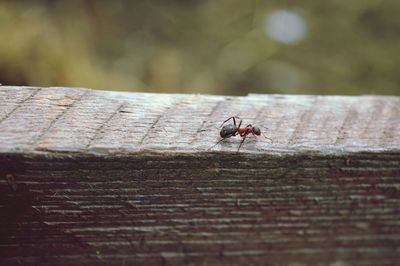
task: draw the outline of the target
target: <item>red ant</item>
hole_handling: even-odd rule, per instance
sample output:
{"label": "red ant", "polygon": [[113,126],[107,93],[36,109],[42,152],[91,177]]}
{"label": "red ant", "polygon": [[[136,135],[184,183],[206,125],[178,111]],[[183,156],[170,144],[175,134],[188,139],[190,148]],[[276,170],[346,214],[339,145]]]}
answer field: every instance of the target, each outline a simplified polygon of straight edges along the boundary
{"label": "red ant", "polygon": [[[222,139],[216,143],[213,147],[220,143],[223,140],[239,134],[242,138],[242,140],[239,146],[237,151],[239,151],[247,136],[247,135],[251,134],[253,135],[260,136],[261,135],[261,131],[259,127],[250,125],[249,123],[246,127],[240,127],[242,123],[242,119],[241,118],[232,116],[223,122],[220,127],[221,127],[220,135]],[[231,119],[233,119],[233,124],[229,124],[224,126],[223,127],[221,126],[223,125]],[[236,124],[236,119],[235,118],[241,119],[240,120],[238,127]],[[273,140],[265,136],[264,137],[268,139],[273,143]]]}

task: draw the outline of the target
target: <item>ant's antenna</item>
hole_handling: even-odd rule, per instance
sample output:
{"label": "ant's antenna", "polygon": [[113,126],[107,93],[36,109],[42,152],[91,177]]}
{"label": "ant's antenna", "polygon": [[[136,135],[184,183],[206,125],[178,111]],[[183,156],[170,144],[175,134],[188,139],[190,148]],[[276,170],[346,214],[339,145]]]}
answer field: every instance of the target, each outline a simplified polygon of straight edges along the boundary
{"label": "ant's antenna", "polygon": [[[274,140],[268,137],[264,135],[266,134],[261,133],[263,137],[269,140],[270,140],[271,144],[275,143],[272,141]],[[265,127],[264,127],[263,128],[267,130],[269,129]]]}
{"label": "ant's antenna", "polygon": [[268,139],[268,141],[269,139],[272,145],[274,143],[272,139],[268,137],[267,137],[263,134],[262,134],[264,138]]}

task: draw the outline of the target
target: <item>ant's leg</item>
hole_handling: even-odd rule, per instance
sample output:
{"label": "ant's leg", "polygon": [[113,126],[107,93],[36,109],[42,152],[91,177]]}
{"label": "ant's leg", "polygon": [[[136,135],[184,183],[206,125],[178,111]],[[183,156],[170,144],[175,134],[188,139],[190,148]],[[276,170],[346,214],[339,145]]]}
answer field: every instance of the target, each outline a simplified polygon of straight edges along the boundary
{"label": "ant's leg", "polygon": [[[227,119],[223,122],[222,123],[220,127],[222,127],[222,125],[223,125],[231,119],[234,119],[234,117],[231,117]],[[235,119],[234,122],[235,124]]]}
{"label": "ant's leg", "polygon": [[235,118],[241,119],[240,120],[239,124],[237,127],[235,122],[234,125],[236,128],[236,132],[232,135],[235,136],[239,134],[241,136],[242,136],[237,129],[240,128],[240,127],[242,123],[242,119],[238,117]]}
{"label": "ant's leg", "polygon": [[234,125],[236,128],[236,132],[232,135],[235,136],[239,134],[241,135],[238,130],[238,127],[239,129],[242,123],[242,119],[238,117],[235,117],[241,120],[240,121],[238,126],[237,127],[236,122],[234,119],[235,124],[234,122]]}
{"label": "ant's leg", "polygon": [[[240,127],[242,123],[242,119],[240,119],[239,126],[236,128],[240,128]],[[236,125],[235,124],[235,126],[236,126]]]}
{"label": "ant's leg", "polygon": [[222,123],[220,127],[222,127],[222,125],[223,125],[231,119],[233,119],[234,124],[236,127],[236,122],[235,118],[241,119],[240,118],[236,116],[233,116],[227,119]]}
{"label": "ant's leg", "polygon": [[244,136],[238,148],[237,152],[239,152],[239,151],[247,136],[248,135],[244,135]]}
{"label": "ant's leg", "polygon": [[227,138],[223,138],[218,141],[218,142],[208,149],[209,150],[213,149],[214,147],[218,145],[221,141],[225,140]]}

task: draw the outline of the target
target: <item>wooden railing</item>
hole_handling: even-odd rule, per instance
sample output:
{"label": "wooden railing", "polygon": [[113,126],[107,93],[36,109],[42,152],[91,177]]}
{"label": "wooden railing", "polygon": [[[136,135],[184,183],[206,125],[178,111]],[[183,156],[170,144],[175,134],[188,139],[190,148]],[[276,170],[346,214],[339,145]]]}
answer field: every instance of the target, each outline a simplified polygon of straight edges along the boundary
{"label": "wooden railing", "polygon": [[[396,265],[400,259],[400,97],[368,96],[353,97],[339,96],[251,95],[244,97],[110,92],[71,88],[0,87],[0,264],[97,264],[112,265],[197,264],[201,265],[240,264],[273,265]],[[221,122],[232,116],[243,118],[243,125],[252,124],[261,128],[262,136],[247,138],[238,152],[241,136],[232,137],[218,143]]]}

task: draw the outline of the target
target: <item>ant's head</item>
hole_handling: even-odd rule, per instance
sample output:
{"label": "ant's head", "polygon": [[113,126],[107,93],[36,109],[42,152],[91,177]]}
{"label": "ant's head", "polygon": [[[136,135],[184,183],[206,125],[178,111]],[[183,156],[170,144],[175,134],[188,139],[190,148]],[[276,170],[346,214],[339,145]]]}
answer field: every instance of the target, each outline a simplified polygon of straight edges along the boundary
{"label": "ant's head", "polygon": [[259,127],[254,126],[252,127],[252,131],[255,135],[259,136],[261,133],[261,131]]}

